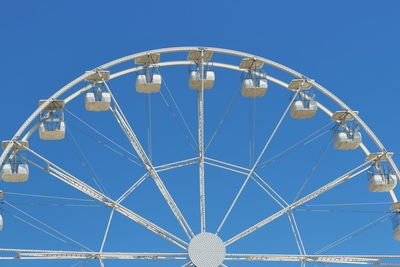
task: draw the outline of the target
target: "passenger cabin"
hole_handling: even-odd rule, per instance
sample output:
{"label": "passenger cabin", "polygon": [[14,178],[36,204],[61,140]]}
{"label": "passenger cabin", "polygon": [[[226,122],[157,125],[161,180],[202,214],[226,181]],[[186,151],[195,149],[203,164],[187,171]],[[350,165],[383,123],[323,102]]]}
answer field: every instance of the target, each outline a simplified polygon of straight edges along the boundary
{"label": "passenger cabin", "polygon": [[91,111],[105,111],[109,109],[110,107],[111,100],[111,96],[109,92],[103,92],[100,87],[97,87],[96,89],[90,92],[87,92],[85,96],[85,106],[86,110]]}
{"label": "passenger cabin", "polygon": [[393,228],[393,238],[396,240],[400,240],[400,213],[396,213],[392,218]]}
{"label": "passenger cabin", "polygon": [[[358,128],[358,124],[354,121],[354,117],[349,112],[345,111],[337,111],[332,115],[331,120],[335,120],[339,123],[333,140],[335,149],[342,150],[353,150],[357,148],[362,142],[362,136]],[[359,112],[354,112],[357,114]]]}
{"label": "passenger cabin", "polygon": [[268,85],[267,79],[264,79],[256,77],[254,78],[247,78],[242,81],[241,89],[242,93],[242,96],[247,97],[261,97],[265,95],[267,91]]}
{"label": "passenger cabin", "polygon": [[152,73],[149,73],[145,74],[138,74],[136,78],[136,91],[140,93],[156,93],[160,91],[162,80],[161,81],[161,76],[160,74]]}
{"label": "passenger cabin", "polygon": [[[295,99],[290,108],[290,113],[292,118],[301,119],[305,119],[312,118],[316,113],[318,108],[317,103],[315,99],[315,95],[309,92],[302,91],[298,94],[297,99]],[[288,85],[288,89],[292,91],[304,90],[308,90],[312,88],[312,84],[310,83],[314,80],[300,79],[293,79]]]}
{"label": "passenger cabin", "polygon": [[290,113],[292,118],[301,119],[306,119],[314,117],[316,115],[318,108],[316,100],[312,99],[307,99],[304,98],[296,100],[292,103],[290,110]]}
{"label": "passenger cabin", "polygon": [[192,89],[210,89],[213,87],[215,79],[215,73],[212,71],[208,70],[203,72],[199,70],[195,70],[190,72],[189,81],[189,87]]}
{"label": "passenger cabin", "polygon": [[[48,104],[40,114],[39,133],[40,139],[45,140],[59,140],[65,138],[65,133],[64,110],[64,106],[65,104],[63,100],[54,100]],[[43,105],[47,100],[41,100],[38,105]]]}
{"label": "passenger cabin", "polygon": [[[243,78],[241,86],[242,96],[247,97],[260,97],[265,95],[267,91],[268,86],[268,82],[266,78],[258,76],[263,73],[261,69],[263,68],[264,64],[263,62],[255,58],[245,58],[240,61],[239,68],[242,69],[246,69],[249,73]],[[253,73],[258,69],[257,74]]]}
{"label": "passenger cabin", "polygon": [[[13,142],[12,147],[11,146],[12,151],[6,162],[3,165],[1,171],[1,179],[6,182],[27,182],[29,175],[29,167],[22,159],[18,157],[17,152],[25,149],[29,145],[27,141],[19,141],[19,144]],[[3,149],[5,149],[11,141],[3,141],[2,144]],[[1,192],[1,199],[3,196],[3,192]]]}
{"label": "passenger cabin", "polygon": [[392,190],[396,187],[397,183],[397,179],[396,175],[391,167],[388,163],[387,159],[387,155],[391,156],[394,153],[381,154],[383,153],[372,153],[366,158],[366,162],[374,159],[374,163],[373,164],[368,172],[368,187],[369,191],[374,192],[388,192]]}
{"label": "passenger cabin", "polygon": [[27,164],[20,161],[11,160],[10,162],[4,164],[2,168],[1,175],[2,180],[6,182],[25,182],[28,180],[29,174],[29,168]]}

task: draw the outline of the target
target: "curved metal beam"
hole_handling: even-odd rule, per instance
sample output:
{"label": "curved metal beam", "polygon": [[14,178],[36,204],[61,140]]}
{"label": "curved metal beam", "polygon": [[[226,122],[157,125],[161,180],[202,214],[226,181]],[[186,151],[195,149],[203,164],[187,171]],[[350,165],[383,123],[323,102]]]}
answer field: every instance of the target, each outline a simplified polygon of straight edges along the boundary
{"label": "curved metal beam", "polygon": [[[174,47],[170,48],[166,48],[146,51],[130,55],[110,62],[102,65],[97,68],[107,69],[119,64],[135,59],[135,58],[153,53],[169,53],[182,52],[197,51],[201,49],[216,53],[231,55],[232,56],[253,58],[273,67],[286,72],[298,78],[304,78],[305,76],[298,72],[274,61],[251,54],[227,49],[207,47]],[[377,137],[362,119],[349,108],[346,104],[324,87],[314,81],[309,81],[314,87],[334,101],[343,109],[353,115],[356,120],[383,153],[387,153],[386,149]],[[63,87],[55,93],[42,105],[32,113],[15,134],[12,140],[18,140],[21,135],[45,107],[54,99],[56,99],[77,84],[85,79],[91,73],[85,73],[72,81]],[[388,161],[395,172],[398,179],[400,180],[400,172],[392,158],[388,154]],[[12,146],[12,142],[7,146],[0,157],[0,165],[3,163]]]}

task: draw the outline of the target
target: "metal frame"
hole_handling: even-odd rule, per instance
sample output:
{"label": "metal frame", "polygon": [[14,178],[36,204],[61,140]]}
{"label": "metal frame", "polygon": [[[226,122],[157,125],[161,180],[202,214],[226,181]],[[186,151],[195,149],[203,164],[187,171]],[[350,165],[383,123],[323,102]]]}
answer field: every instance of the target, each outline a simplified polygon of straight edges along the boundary
{"label": "metal frame", "polygon": [[[258,162],[280,125],[287,112],[287,108],[260,154],[252,169],[248,169],[218,160],[207,158],[204,153],[204,99],[203,82],[202,88],[198,93],[198,157],[159,166],[154,166],[145,152],[114,97],[105,79],[101,81],[112,95],[114,106],[112,110],[114,116],[131,143],[145,167],[147,172],[116,201],[111,199],[99,192],[29,148],[25,147],[28,151],[47,164],[47,168],[31,161],[31,163],[73,187],[104,204],[112,208],[111,214],[100,252],[45,251],[0,249],[0,252],[18,252],[18,257],[0,257],[0,259],[73,259],[104,259],[171,259],[188,260],[188,253],[118,253],[102,252],[108,229],[114,211],[119,212],[186,251],[188,243],[176,237],[119,204],[148,177],[152,177],[190,241],[194,234],[160,178],[159,172],[181,167],[199,162],[200,204],[201,232],[206,232],[205,178],[204,169],[205,164],[244,174],[246,179],[242,189],[250,178],[254,181],[269,195],[277,202],[281,210],[226,241],[227,246],[246,236],[275,219],[284,214],[288,214],[292,229],[298,243],[300,255],[265,255],[243,254],[227,254],[225,260],[270,261],[286,261],[340,263],[365,264],[381,265],[380,260],[385,259],[398,259],[400,256],[383,256],[307,255],[292,211],[295,207],[299,206],[342,183],[365,171],[376,157],[372,156],[369,150],[363,143],[360,147],[368,157],[368,161],[310,194],[290,205],[255,172]],[[36,131],[38,124],[33,122],[45,108],[50,103],[64,95],[95,72],[99,73],[112,67],[151,54],[159,54],[181,52],[197,52],[201,54],[200,66],[202,70],[204,65],[203,57],[204,53],[224,54],[244,58],[249,58],[291,74],[294,78],[305,79],[315,88],[328,97],[338,105],[340,109],[349,113],[365,131],[380,151],[379,155],[384,155],[400,181],[400,172],[393,160],[392,156],[362,119],[342,101],[332,93],[321,85],[298,72],[276,62],[250,54],[227,49],[204,47],[175,47],[147,51],[127,56],[110,62],[80,76],[56,92],[31,114],[18,130],[10,142],[6,146],[0,157],[0,166],[14,145],[24,146],[23,142],[28,140],[32,133]],[[147,68],[157,68],[170,66],[199,64],[199,62],[184,60],[180,61],[159,62],[152,64],[126,69],[110,75],[106,80],[111,80]],[[64,99],[66,104],[94,86],[90,84],[75,90]],[[216,62],[206,62],[209,66],[247,72],[238,66]],[[266,74],[254,72],[254,74],[264,78],[287,89],[289,84]],[[319,102],[317,107],[331,117],[333,113]],[[395,193],[390,191],[393,202],[398,203]],[[301,90],[297,90],[295,94],[302,94]],[[222,226],[224,219],[217,232]],[[232,208],[237,198],[235,198]]]}

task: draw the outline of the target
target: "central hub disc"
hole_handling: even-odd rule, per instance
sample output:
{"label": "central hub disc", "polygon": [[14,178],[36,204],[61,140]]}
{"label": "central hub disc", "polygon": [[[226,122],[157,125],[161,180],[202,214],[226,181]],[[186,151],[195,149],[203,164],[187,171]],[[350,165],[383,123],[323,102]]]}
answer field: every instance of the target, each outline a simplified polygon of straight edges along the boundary
{"label": "central hub disc", "polygon": [[200,267],[216,267],[222,264],[224,260],[226,254],[226,250],[223,241],[216,235],[208,232],[204,232],[197,235],[191,239],[188,250],[190,259],[195,266]]}

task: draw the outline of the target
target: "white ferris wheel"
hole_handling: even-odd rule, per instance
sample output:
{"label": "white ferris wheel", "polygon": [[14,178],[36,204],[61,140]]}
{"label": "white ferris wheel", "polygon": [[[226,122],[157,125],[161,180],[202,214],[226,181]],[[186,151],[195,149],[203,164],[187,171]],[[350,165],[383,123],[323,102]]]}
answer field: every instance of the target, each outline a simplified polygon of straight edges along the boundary
{"label": "white ferris wheel", "polygon": [[[288,266],[357,264],[394,266],[400,264],[400,256],[377,249],[380,240],[400,240],[400,205],[394,190],[400,173],[388,151],[359,115],[336,96],[313,79],[278,63],[255,55],[226,49],[206,47],[176,47],[146,51],[120,58],[86,72],[63,87],[47,99],[39,101],[39,105],[10,140],[3,141],[1,158],[1,227],[0,260],[7,262],[67,262],[74,267],[87,264],[116,266],[131,261],[138,266],[262,266],[266,264]],[[351,242],[360,234],[370,238],[356,249]],[[393,239],[385,231],[389,219],[393,221]],[[383,227],[373,231],[367,230],[381,223]],[[71,145],[75,154],[69,156]],[[375,212],[384,215],[377,218]],[[25,229],[32,228],[32,234]]]}

